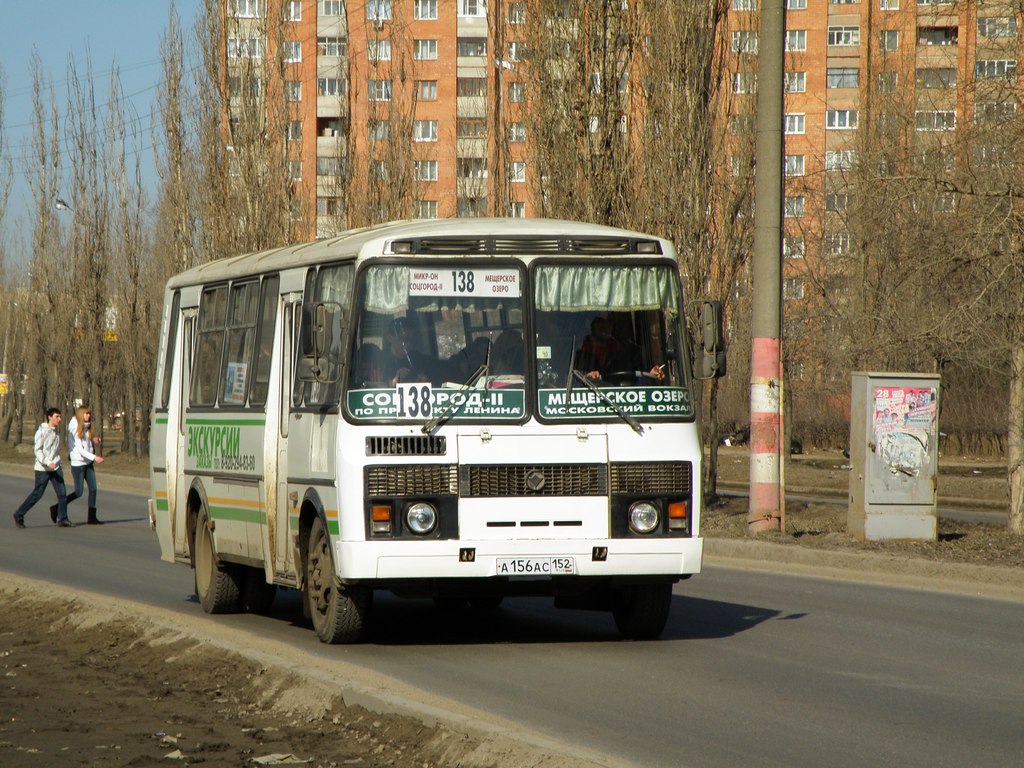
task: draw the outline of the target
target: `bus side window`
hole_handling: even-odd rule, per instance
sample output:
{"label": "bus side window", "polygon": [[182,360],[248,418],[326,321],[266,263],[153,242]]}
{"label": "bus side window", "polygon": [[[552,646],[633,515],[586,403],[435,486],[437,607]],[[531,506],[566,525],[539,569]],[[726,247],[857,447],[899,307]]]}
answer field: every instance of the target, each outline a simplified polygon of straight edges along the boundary
{"label": "bus side window", "polygon": [[250,396],[250,405],[263,406],[268,396],[271,366],[273,355],[274,334],[279,296],[279,279],[276,275],[263,279],[257,324],[258,334],[253,365],[255,371]]}
{"label": "bus side window", "polygon": [[226,284],[203,290],[198,318],[198,326],[191,385],[190,398],[190,406],[211,406],[215,404],[218,390],[220,366],[223,344],[228,290]]}
{"label": "bus side window", "polygon": [[174,361],[177,342],[177,334],[179,321],[180,292],[175,292],[172,301],[166,335],[166,345],[161,390],[160,407],[165,409],[169,406]]}

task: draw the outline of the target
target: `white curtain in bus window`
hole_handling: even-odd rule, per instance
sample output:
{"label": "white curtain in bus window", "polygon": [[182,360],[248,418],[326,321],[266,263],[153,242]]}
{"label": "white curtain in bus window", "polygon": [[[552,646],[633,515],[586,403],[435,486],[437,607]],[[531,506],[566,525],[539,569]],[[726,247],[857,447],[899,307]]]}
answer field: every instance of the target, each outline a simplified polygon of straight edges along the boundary
{"label": "white curtain in bus window", "polygon": [[586,311],[602,311],[611,309],[650,310],[663,309],[671,314],[677,312],[678,302],[676,282],[668,269],[664,267],[640,266],[563,266],[542,266],[537,272],[535,288],[535,301],[537,309],[543,311],[579,310]]}
{"label": "white curtain in bus window", "polygon": [[250,366],[253,352],[255,337],[258,281],[251,281],[246,283],[232,286],[228,317],[222,381],[223,385],[220,404],[230,406],[245,406]]}

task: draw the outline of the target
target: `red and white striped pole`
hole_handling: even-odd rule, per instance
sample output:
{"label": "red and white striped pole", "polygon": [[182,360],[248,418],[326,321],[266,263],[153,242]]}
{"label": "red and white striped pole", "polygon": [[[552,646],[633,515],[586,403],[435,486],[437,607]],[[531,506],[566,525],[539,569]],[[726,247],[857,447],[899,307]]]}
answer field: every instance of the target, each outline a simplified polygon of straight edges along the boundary
{"label": "red and white striped pole", "polygon": [[782,405],[781,335],[782,323],[782,258],[783,138],[784,0],[761,0],[758,65],[754,234],[752,261],[752,338],[750,404],[750,503],[747,520],[749,533],[781,529],[783,504],[781,479]]}

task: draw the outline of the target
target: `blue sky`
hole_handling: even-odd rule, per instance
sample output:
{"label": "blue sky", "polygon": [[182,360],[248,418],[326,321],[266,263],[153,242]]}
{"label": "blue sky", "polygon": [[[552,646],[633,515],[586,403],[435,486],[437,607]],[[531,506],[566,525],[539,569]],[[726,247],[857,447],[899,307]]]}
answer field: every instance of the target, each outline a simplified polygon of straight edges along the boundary
{"label": "blue sky", "polygon": [[[58,108],[64,108],[69,57],[73,57],[80,77],[85,77],[87,55],[91,57],[97,103],[106,104],[111,69],[116,66],[121,72],[122,91],[141,120],[146,137],[142,147],[148,187],[154,187],[149,116],[155,107],[156,91],[161,72],[159,46],[166,27],[169,5],[168,0],[49,0],[43,4],[21,0],[0,0],[0,62],[5,80],[4,127],[14,164],[15,177],[11,203],[4,229],[9,233],[23,228],[29,205],[23,160],[31,137],[32,101],[30,57],[34,47],[39,53],[45,74],[53,80]],[[187,39],[191,39],[193,22],[203,0],[176,0],[175,6]]]}

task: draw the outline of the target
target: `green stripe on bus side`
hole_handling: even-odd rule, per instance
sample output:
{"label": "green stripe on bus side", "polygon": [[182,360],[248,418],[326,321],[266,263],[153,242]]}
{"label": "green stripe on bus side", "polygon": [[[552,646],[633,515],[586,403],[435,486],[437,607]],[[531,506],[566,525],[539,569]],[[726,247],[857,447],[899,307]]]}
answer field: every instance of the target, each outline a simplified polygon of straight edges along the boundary
{"label": "green stripe on bus side", "polygon": [[168,510],[168,499],[164,498],[157,497],[155,501],[157,510],[166,511]]}
{"label": "green stripe on bus side", "polygon": [[264,515],[260,510],[255,509],[221,506],[210,506],[209,511],[210,517],[215,520],[227,520],[247,523],[260,524],[264,524]]}
{"label": "green stripe on bus side", "polygon": [[327,526],[329,534],[333,536],[340,536],[340,526],[338,520],[335,518],[329,518],[327,521]]}
{"label": "green stripe on bus side", "polygon": [[266,419],[204,419],[198,419],[188,418],[185,425],[233,426],[264,426],[266,423]]}
{"label": "green stripe on bus side", "polygon": [[169,422],[167,417],[158,417],[155,419],[155,423],[159,425],[165,425]]}

